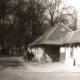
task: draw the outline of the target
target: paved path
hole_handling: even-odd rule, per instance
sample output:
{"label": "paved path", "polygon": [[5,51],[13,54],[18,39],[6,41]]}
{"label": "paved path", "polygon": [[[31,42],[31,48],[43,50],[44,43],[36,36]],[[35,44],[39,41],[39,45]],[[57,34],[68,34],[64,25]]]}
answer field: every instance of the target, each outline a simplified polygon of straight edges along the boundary
{"label": "paved path", "polygon": [[80,73],[41,73],[39,72],[37,73],[33,72],[35,73],[29,72],[23,72],[15,71],[17,72],[13,71],[8,71],[4,70],[6,71],[0,71],[0,80],[80,80]]}
{"label": "paved path", "polygon": [[0,80],[80,80],[80,67],[70,66],[63,63],[56,62],[52,63],[43,63],[39,62],[41,63],[37,62],[23,62],[25,61],[21,58],[23,57],[0,57]]}
{"label": "paved path", "polygon": [[70,73],[74,72],[79,73],[80,71],[80,67],[78,66],[71,66],[64,63],[56,62],[51,63],[39,62],[23,62],[25,61],[21,58],[23,57],[0,57],[0,62],[1,66],[0,64],[0,70],[13,71],[18,71],[22,72],[20,71],[25,72],[38,72],[51,73],[65,73],[72,72]]}

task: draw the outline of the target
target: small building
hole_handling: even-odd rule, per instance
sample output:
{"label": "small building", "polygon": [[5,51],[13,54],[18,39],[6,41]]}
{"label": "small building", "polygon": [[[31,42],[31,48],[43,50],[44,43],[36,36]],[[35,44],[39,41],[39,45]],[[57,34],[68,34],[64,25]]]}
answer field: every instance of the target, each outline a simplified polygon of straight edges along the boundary
{"label": "small building", "polygon": [[65,61],[66,64],[75,65],[80,65],[80,31],[73,31],[65,25],[63,23],[59,23],[57,24],[53,27],[52,27],[43,35],[37,39],[32,43],[28,46],[32,47],[34,54],[35,52],[35,57],[39,62],[43,61],[50,62],[61,61],[61,62]]}
{"label": "small building", "polygon": [[28,46],[33,48],[32,49],[35,55],[36,60],[40,62],[43,61],[49,62],[53,62],[58,61],[58,62],[64,60],[65,62],[65,53],[59,53],[62,51],[60,51],[62,46],[64,46],[64,43],[66,46],[67,44],[66,42],[66,45],[65,43],[68,38],[69,38],[73,31],[65,25],[63,23],[59,23],[57,24],[53,27],[52,27],[43,35],[37,39],[32,43]]}

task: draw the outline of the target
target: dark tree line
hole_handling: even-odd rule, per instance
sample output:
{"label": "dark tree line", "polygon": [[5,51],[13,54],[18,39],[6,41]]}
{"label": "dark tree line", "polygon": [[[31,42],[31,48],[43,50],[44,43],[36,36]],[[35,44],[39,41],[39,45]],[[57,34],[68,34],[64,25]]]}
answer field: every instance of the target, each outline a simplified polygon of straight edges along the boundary
{"label": "dark tree line", "polygon": [[[59,7],[61,3],[61,0],[56,0],[55,1],[56,2],[55,3],[50,2],[50,3],[46,0],[0,0],[0,46],[3,48],[8,49],[6,50],[13,49],[18,50],[18,49],[22,50],[23,48],[26,49],[29,43],[33,42],[34,40],[40,36],[51,26],[52,26],[60,21],[63,21],[61,22],[65,23],[69,24],[67,19],[62,17],[63,13],[63,9],[64,10],[63,8],[61,12],[59,12]],[[45,15],[45,14],[48,10],[49,12],[49,14]],[[50,18],[46,17],[49,15],[50,15]],[[54,0],[52,0],[53,2]],[[56,13],[56,17],[55,15]]]}

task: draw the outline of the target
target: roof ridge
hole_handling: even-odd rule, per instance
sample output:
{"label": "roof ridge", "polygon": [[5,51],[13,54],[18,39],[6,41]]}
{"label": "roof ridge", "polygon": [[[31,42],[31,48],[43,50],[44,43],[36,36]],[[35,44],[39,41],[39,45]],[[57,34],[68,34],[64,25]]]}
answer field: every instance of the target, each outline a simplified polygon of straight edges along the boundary
{"label": "roof ridge", "polygon": [[68,27],[64,24],[62,22],[60,23],[64,25],[64,27],[65,27],[71,31],[74,31]]}
{"label": "roof ridge", "polygon": [[56,27],[53,29],[49,35],[46,39],[42,41],[42,44],[47,38],[48,40],[49,36],[53,33],[52,32],[54,32],[60,23],[58,23]]}
{"label": "roof ridge", "polygon": [[75,30],[77,31],[73,31],[76,32],[80,32],[80,30]]}
{"label": "roof ridge", "polygon": [[68,41],[72,36],[75,32],[74,30],[70,35],[69,37],[68,35],[68,37],[65,41],[64,43],[66,43],[66,41]]}
{"label": "roof ridge", "polygon": [[50,30],[53,28],[56,28],[55,25],[57,26],[59,23],[58,23],[53,26],[55,27],[52,27],[48,30],[47,31],[47,32],[45,32],[42,36],[46,34],[48,34],[46,33]]}

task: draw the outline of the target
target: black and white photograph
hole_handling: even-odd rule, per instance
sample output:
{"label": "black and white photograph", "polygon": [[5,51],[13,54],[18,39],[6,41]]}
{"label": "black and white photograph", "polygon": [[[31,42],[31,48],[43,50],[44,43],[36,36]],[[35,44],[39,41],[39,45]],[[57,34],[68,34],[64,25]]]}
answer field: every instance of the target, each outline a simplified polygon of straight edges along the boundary
{"label": "black and white photograph", "polygon": [[0,0],[0,80],[80,80],[80,0]]}

